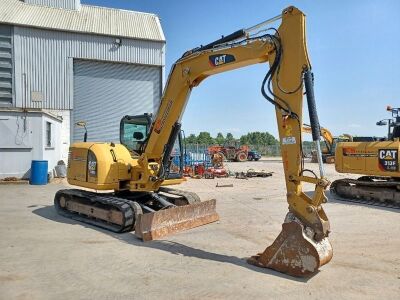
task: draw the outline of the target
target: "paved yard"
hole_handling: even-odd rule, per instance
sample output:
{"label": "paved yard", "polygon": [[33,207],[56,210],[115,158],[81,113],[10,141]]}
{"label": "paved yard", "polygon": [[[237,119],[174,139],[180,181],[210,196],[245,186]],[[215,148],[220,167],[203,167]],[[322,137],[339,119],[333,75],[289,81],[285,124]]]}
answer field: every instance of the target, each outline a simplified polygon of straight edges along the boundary
{"label": "paved yard", "polygon": [[[272,242],[279,232],[287,209],[282,165],[278,159],[265,161],[228,164],[231,170],[263,169],[276,172],[271,178],[198,180],[192,179],[179,187],[197,192],[203,199],[216,198],[221,221],[168,237],[163,240],[143,243],[131,233],[115,234],[61,217],[56,214],[52,205],[54,193],[67,185],[62,183],[43,186],[16,185],[0,186],[0,299],[207,299],[287,299],[374,299],[398,299],[400,295],[400,212],[390,209],[337,202],[331,197],[325,208],[331,222],[332,232],[330,237],[334,250],[334,259],[312,278],[304,279],[292,278],[274,271],[250,266],[244,259],[262,250]],[[330,164],[326,169],[330,180],[344,176],[336,173]],[[215,188],[217,183],[233,183],[234,188]],[[305,185],[305,191],[312,191],[311,186]],[[310,168],[316,168],[315,164],[306,164]]]}

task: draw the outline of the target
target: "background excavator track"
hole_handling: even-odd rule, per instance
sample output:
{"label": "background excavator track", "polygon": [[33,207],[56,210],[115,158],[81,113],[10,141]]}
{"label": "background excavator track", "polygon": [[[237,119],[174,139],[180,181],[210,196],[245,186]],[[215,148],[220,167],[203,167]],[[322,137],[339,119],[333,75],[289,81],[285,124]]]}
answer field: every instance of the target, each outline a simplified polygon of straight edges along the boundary
{"label": "background excavator track", "polygon": [[387,177],[369,176],[363,176],[357,179],[341,179],[334,181],[331,185],[330,190],[333,195],[337,196],[336,199],[341,201],[359,203],[376,206],[387,207],[389,208],[400,209],[400,181],[390,181]]}

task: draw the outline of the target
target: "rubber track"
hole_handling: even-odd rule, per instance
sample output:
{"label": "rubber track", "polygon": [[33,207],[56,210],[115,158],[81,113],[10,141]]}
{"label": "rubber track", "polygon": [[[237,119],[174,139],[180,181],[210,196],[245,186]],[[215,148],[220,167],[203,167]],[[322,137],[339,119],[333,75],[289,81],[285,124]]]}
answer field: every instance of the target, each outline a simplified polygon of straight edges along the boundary
{"label": "rubber track", "polygon": [[188,204],[192,204],[196,203],[201,202],[200,197],[195,193],[181,190],[169,188],[167,187],[160,187],[159,190],[159,192],[167,193],[170,194],[183,197],[184,198],[188,201]]}
{"label": "rubber track", "polygon": [[[136,203],[132,201],[105,194],[101,194],[75,189],[64,189],[57,192],[54,199],[54,204],[57,211],[60,215],[82,222],[106,229],[117,233],[128,232],[134,230],[135,216],[134,208]],[[112,208],[121,212],[123,216],[123,225],[114,224],[101,220],[93,218],[85,217],[81,214],[75,212],[71,212],[61,207],[59,203],[60,198],[63,194],[67,198],[75,197],[86,199],[85,204],[94,205],[99,203],[107,207],[108,210]]]}
{"label": "rubber track", "polygon": [[[377,200],[360,198],[347,198],[346,196],[338,194],[335,188],[338,183],[345,183],[352,184],[360,186],[373,187],[377,188],[381,187],[386,188],[395,187],[400,184],[396,182],[380,182],[366,181],[362,181],[355,179],[340,179],[335,181],[331,185],[330,192],[334,195],[336,200],[342,201],[369,205],[396,209],[400,209],[400,203],[395,203],[385,202]],[[382,179],[382,177],[375,177],[375,179]],[[373,177],[369,177],[372,179]]]}

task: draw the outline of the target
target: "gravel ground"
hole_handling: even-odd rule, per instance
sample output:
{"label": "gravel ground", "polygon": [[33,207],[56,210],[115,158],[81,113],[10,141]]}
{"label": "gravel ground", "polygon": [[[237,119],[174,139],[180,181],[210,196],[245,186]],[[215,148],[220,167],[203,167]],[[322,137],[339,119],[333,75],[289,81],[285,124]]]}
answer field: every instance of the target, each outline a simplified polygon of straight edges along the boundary
{"label": "gravel ground", "polygon": [[[330,201],[324,206],[331,223],[332,232],[329,238],[335,251],[331,263],[322,267],[320,272],[310,278],[292,278],[274,271],[250,266],[245,261],[246,257],[261,251],[273,241],[280,231],[281,224],[287,211],[283,171],[280,159],[268,159],[257,162],[229,163],[228,168],[232,171],[245,171],[250,168],[275,172],[272,177],[243,180],[231,178],[210,180],[200,179],[190,179],[179,187],[196,192],[204,199],[216,198],[220,221],[171,236],[163,240],[144,243],[134,237],[133,233],[115,234],[61,217],[56,214],[52,205],[54,193],[65,186],[65,182],[53,183],[46,186],[10,185],[0,187],[0,299],[7,299],[228,299],[350,299],[398,299],[400,295],[400,232],[399,212],[392,209],[336,202],[328,193]],[[333,180],[346,175],[335,173],[333,165],[326,165],[328,178]],[[234,187],[216,188],[217,184],[234,184]],[[305,184],[304,191],[312,191],[312,186]],[[307,164],[309,168],[316,169],[316,164]]]}

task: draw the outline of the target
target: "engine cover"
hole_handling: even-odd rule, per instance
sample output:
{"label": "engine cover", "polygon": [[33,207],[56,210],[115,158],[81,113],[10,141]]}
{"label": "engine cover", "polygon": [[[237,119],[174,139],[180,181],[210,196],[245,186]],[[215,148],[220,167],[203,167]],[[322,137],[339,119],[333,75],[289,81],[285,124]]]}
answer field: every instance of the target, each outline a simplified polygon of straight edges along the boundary
{"label": "engine cover", "polygon": [[132,159],[129,151],[122,144],[84,142],[82,143],[75,143],[70,147],[69,152],[67,175],[68,183],[75,185],[98,190],[119,190],[119,181],[130,180],[130,169],[136,160]]}
{"label": "engine cover", "polygon": [[400,173],[399,166],[400,162],[399,158],[400,150],[400,141],[380,141],[378,142],[346,142],[338,143],[335,155],[335,167],[337,172],[344,173],[351,173],[367,175],[381,176],[400,177]]}

